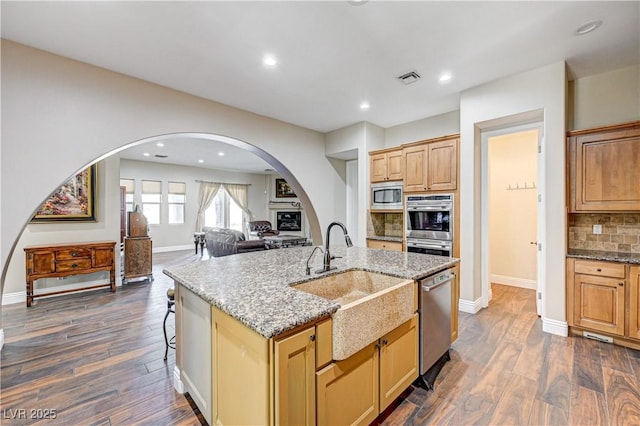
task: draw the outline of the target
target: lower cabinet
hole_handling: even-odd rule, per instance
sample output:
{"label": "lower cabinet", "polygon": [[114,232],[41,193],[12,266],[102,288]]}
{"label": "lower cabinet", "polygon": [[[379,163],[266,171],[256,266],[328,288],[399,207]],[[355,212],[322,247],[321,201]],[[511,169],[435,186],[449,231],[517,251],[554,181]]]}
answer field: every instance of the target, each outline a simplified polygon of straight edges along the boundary
{"label": "lower cabinet", "polygon": [[613,338],[615,343],[636,348],[640,348],[640,276],[640,266],[621,263],[575,259],[569,258],[567,262],[567,316],[569,324],[572,328],[577,328],[580,332],[585,330],[604,334]]}
{"label": "lower cabinet", "polygon": [[368,425],[418,377],[418,314],[414,315],[411,319],[346,360],[331,362],[331,320],[327,319],[281,337],[267,339],[213,306],[211,312],[211,378],[211,424],[222,425],[258,424],[263,425],[332,425],[355,424]]}
{"label": "lower cabinet", "polygon": [[363,349],[346,360],[334,362],[317,373],[317,425],[355,424],[369,424],[418,377],[418,317],[416,313],[410,320],[384,336],[376,342]]}

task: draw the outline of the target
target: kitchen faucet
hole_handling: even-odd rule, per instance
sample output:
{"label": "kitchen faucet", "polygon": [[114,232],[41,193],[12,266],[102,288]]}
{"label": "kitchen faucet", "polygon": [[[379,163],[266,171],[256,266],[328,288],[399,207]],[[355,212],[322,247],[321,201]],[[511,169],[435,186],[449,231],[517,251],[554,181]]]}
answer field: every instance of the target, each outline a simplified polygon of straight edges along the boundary
{"label": "kitchen faucet", "polygon": [[337,267],[330,267],[331,260],[337,258],[336,256],[332,256],[329,249],[330,233],[333,226],[337,226],[341,227],[344,233],[346,243],[347,247],[352,247],[353,245],[345,225],[339,222],[331,222],[328,227],[326,232],[325,247],[323,268],[315,272],[317,273],[321,273],[329,271]]}

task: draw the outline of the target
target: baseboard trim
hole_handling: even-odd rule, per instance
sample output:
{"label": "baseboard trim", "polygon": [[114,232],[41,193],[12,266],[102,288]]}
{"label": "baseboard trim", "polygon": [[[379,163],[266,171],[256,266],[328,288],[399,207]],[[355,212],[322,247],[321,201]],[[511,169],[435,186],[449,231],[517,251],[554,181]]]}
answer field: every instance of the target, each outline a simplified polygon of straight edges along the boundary
{"label": "baseboard trim", "polygon": [[506,285],[513,286],[521,288],[537,290],[537,282],[534,280],[495,274],[490,274],[490,281],[493,283]]}
{"label": "baseboard trim", "polygon": [[544,332],[564,337],[567,337],[569,329],[567,321],[562,321],[554,320],[546,318],[542,318],[543,327],[542,328]]}
{"label": "baseboard trim", "polygon": [[152,250],[153,253],[158,253],[175,251],[188,250],[194,250],[194,255],[195,253],[195,248],[194,244],[191,244],[187,245],[172,246],[160,247],[154,247]]}
{"label": "baseboard trim", "polygon": [[174,375],[174,389],[180,394],[184,394],[185,392],[184,384],[181,379],[181,375],[180,370],[178,366],[174,366],[173,377]]}
{"label": "baseboard trim", "polygon": [[2,297],[2,306],[7,305],[19,303],[26,303],[26,291],[20,291],[22,292],[7,293],[3,294]]}
{"label": "baseboard trim", "polygon": [[463,299],[459,299],[459,307],[458,307],[460,311],[467,313],[475,314],[481,310],[482,306],[481,299],[479,298],[474,301],[470,301]]}

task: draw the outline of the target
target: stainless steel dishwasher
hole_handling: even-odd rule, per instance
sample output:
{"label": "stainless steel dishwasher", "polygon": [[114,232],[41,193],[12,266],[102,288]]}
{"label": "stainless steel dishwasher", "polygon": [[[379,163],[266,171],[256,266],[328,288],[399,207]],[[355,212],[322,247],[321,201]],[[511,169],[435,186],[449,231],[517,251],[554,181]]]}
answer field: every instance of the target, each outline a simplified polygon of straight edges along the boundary
{"label": "stainless steel dishwasher", "polygon": [[420,376],[415,383],[428,389],[432,389],[434,381],[444,364],[450,359],[449,350],[451,343],[451,300],[452,282],[455,277],[455,269],[449,269],[437,273],[419,281],[420,296],[419,301],[420,326],[419,333]]}

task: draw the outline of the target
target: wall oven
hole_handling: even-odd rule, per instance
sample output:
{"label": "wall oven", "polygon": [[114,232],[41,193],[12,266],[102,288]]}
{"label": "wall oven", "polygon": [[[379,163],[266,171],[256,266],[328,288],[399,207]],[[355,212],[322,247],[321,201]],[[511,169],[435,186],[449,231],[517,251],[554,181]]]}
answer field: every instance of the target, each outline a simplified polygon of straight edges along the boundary
{"label": "wall oven", "polygon": [[375,183],[371,185],[371,209],[381,209],[385,210],[398,209],[403,209],[403,184],[400,180],[396,182],[389,182]]}
{"label": "wall oven", "polygon": [[453,194],[439,194],[437,195],[411,195],[406,198],[406,223],[407,251],[444,256],[453,256],[454,206],[454,199]]}

